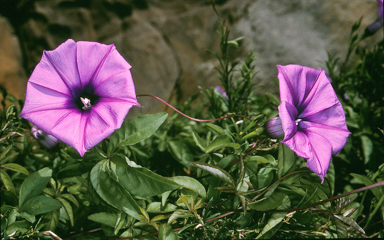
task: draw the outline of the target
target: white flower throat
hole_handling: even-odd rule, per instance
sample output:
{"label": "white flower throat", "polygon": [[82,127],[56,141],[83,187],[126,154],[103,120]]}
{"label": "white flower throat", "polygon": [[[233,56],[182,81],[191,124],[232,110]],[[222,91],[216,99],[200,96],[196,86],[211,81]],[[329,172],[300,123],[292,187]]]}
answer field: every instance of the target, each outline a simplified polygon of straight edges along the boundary
{"label": "white flower throat", "polygon": [[82,109],[86,111],[86,110],[90,110],[92,106],[91,103],[90,99],[86,98],[84,98],[80,97],[81,100],[84,105],[82,108]]}

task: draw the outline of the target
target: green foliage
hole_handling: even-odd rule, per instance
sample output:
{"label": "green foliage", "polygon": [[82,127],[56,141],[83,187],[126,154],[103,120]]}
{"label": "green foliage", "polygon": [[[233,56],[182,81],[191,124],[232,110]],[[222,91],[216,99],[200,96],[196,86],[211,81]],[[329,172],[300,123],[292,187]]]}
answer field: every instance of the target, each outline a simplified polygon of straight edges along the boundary
{"label": "green foliage", "polygon": [[[384,201],[384,164],[379,161],[383,153],[383,99],[376,88],[382,87],[384,50],[383,41],[372,49],[359,48],[358,42],[366,38],[355,35],[358,23],[352,29],[350,45],[346,60],[339,65],[337,58],[330,58],[327,64],[332,81],[346,112],[348,126],[352,134],[345,148],[331,163],[323,184],[318,176],[307,169],[305,160],[297,156],[278,139],[271,139],[264,131],[264,125],[269,118],[276,116],[279,99],[273,93],[257,94],[254,79],[254,66],[255,54],[251,53],[242,61],[232,61],[230,52],[236,50],[242,38],[229,40],[229,32],[223,23],[219,33],[221,37],[220,53],[212,53],[219,59],[220,67],[216,69],[228,98],[214,88],[202,90],[203,100],[201,104],[194,95],[185,103],[178,105],[178,109],[197,118],[228,117],[212,123],[196,122],[176,114],[159,113],[142,115],[127,120],[108,138],[89,151],[81,158],[74,149],[62,143],[51,149],[45,148],[29,135],[30,125],[19,117],[22,102],[15,99],[3,89],[0,115],[1,239],[59,239],[99,239],[114,238],[157,239],[245,239],[268,238],[312,238],[383,237]],[[342,98],[346,92],[348,99]]]}

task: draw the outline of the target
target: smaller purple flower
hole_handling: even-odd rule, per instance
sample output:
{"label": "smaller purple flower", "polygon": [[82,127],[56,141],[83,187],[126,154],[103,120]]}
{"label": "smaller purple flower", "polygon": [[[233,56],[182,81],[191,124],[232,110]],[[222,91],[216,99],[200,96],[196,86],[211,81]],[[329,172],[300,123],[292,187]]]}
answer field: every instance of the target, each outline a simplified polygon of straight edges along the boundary
{"label": "smaller purple flower", "polygon": [[272,129],[275,133],[279,132],[279,126],[281,120],[281,126],[284,132],[284,138],[282,142],[292,150],[299,156],[307,160],[307,167],[319,176],[323,181],[329,166],[332,154],[338,154],[344,146],[350,133],[347,128],[346,124],[344,111],[332,87],[329,79],[323,70],[317,70],[307,67],[296,65],[291,65],[283,66],[277,65],[281,103],[279,107],[279,118],[271,119],[267,124],[267,130]]}
{"label": "smaller purple flower", "polygon": [[284,130],[283,130],[281,121],[280,117],[276,117],[271,119],[266,123],[266,129],[270,136],[277,139],[278,138],[284,137]]}
{"label": "smaller purple flower", "polygon": [[[116,129],[120,128],[123,121],[132,106],[138,106],[134,85],[130,71],[131,66],[118,52],[114,45],[106,45],[94,42],[76,41],[69,39],[54,50],[44,52],[41,60],[34,70],[28,82],[25,103],[20,116],[28,120],[44,132],[75,148],[81,156],[111,134]],[[37,129],[36,135],[40,134]]]}
{"label": "smaller purple flower", "polygon": [[35,126],[34,125],[31,129],[31,133],[33,137],[39,141],[42,145],[49,149],[50,148],[54,147],[58,142],[58,139],[51,135],[47,134],[40,129]]}
{"label": "smaller purple flower", "polygon": [[219,91],[227,100],[228,98],[228,97],[224,89],[223,90],[220,86],[216,86],[215,89]]}
{"label": "smaller purple flower", "polygon": [[383,26],[383,0],[377,0],[378,10],[378,16],[375,22],[371,23],[367,28],[366,31],[368,31],[369,35],[375,33],[379,28]]}

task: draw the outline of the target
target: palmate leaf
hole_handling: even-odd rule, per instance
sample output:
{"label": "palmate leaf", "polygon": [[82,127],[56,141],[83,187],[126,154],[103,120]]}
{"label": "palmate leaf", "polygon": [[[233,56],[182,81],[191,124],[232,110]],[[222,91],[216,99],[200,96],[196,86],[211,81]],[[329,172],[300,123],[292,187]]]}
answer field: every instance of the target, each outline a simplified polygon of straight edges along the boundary
{"label": "palmate leaf", "polygon": [[125,157],[125,162],[119,157],[114,157],[112,161],[109,163],[114,172],[117,180],[120,185],[131,194],[136,196],[145,197],[155,196],[163,193],[169,191],[177,189],[182,187],[176,183],[165,178],[145,168],[138,165],[134,162]]}
{"label": "palmate leaf", "polygon": [[165,111],[160,113],[152,114],[148,114],[132,118],[124,121],[120,129],[117,129],[110,137],[110,141],[108,147],[108,156],[111,156],[112,152],[117,148],[121,146],[129,145],[133,145],[151,136],[162,124],[166,119],[168,115]]}
{"label": "palmate leaf", "polygon": [[137,216],[142,213],[141,212],[139,207],[128,191],[125,190],[116,180],[113,176],[114,174],[110,168],[109,164],[109,160],[103,160],[95,165],[90,174],[90,178],[92,185],[98,194],[105,202],[114,207],[120,210],[137,219],[141,219]]}

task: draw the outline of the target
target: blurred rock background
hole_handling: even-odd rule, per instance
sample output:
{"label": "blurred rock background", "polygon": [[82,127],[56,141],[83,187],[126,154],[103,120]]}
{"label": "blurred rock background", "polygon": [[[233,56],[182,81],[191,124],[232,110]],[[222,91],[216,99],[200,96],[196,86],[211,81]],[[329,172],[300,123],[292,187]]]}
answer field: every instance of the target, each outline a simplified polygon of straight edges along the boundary
{"label": "blurred rock background", "polygon": [[[44,50],[52,50],[69,38],[110,44],[114,43],[118,50],[133,67],[132,71],[137,93],[153,94],[166,100],[174,99],[183,101],[198,91],[198,86],[206,87],[220,85],[216,72],[212,67],[218,66],[218,62],[206,48],[219,52],[219,36],[216,32],[220,27],[219,19],[212,8],[211,0],[0,0],[0,84],[19,98],[24,98],[27,79],[40,59]],[[351,26],[363,16],[361,31],[378,17],[376,0],[216,0],[216,9],[231,31],[230,38],[246,37],[232,54],[235,59],[244,59],[252,48],[258,54],[256,64],[257,74],[255,80],[260,86],[260,91],[278,92],[278,87],[271,81],[277,77],[276,63],[283,65],[293,63],[322,69],[327,58],[327,51],[343,56],[346,52]],[[152,99],[139,98],[142,108],[134,111],[143,113],[159,111],[165,106]],[[380,31],[362,43],[368,47],[383,38],[384,32]]]}

